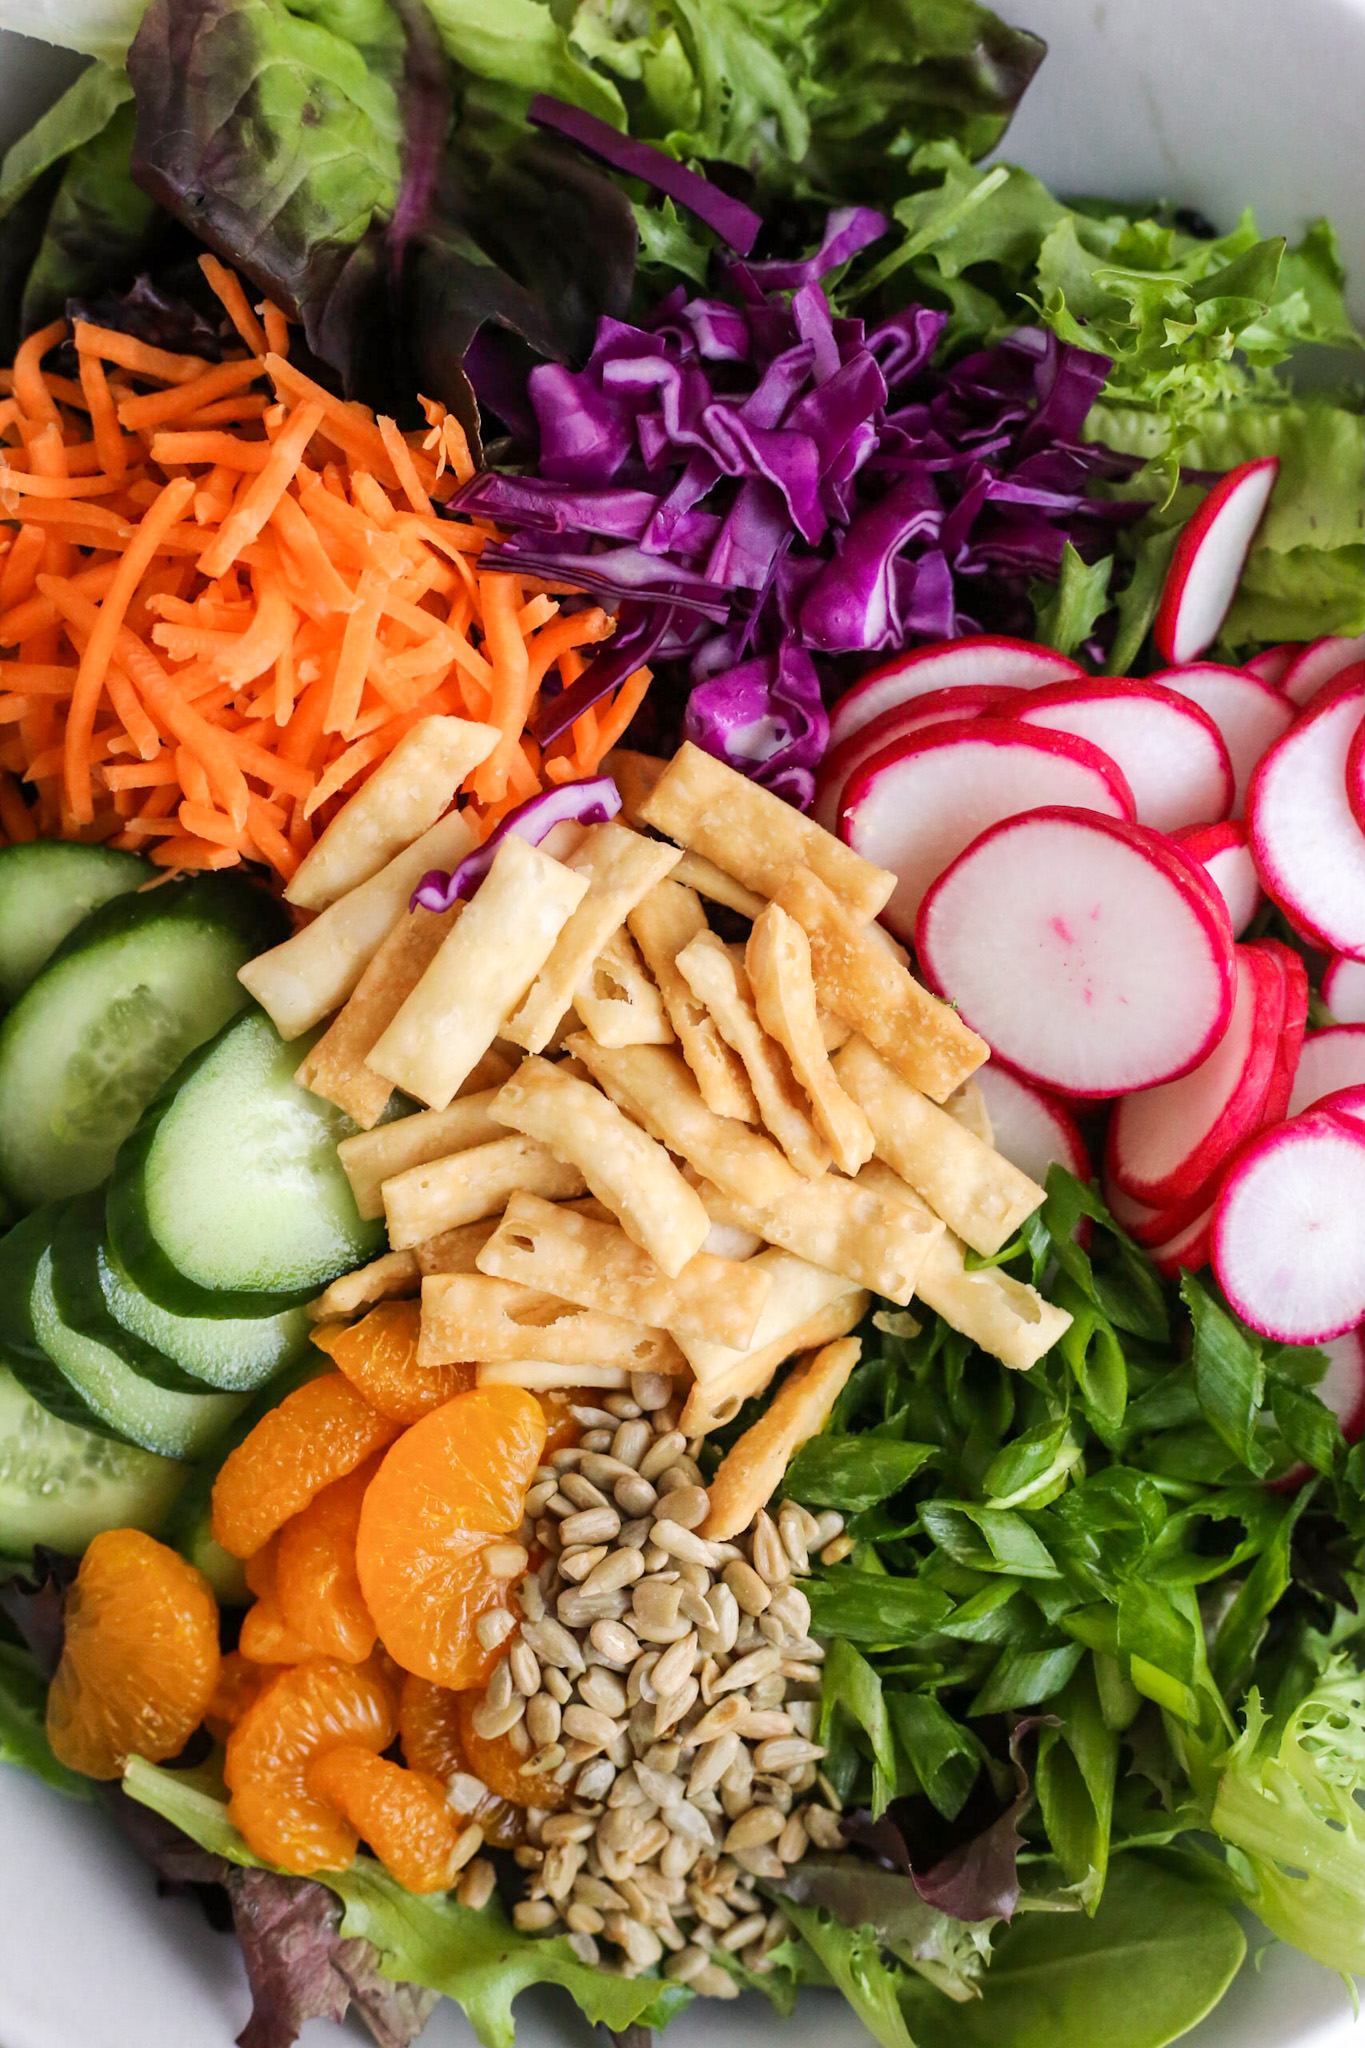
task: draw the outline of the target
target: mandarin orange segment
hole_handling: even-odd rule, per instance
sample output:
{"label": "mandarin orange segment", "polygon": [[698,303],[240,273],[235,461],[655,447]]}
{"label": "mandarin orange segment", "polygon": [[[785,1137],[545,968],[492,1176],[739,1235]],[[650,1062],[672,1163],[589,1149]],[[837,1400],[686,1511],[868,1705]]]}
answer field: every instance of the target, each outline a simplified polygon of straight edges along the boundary
{"label": "mandarin orange segment", "polygon": [[525,1759],[514,1747],[508,1736],[489,1738],[477,1734],[472,1717],[485,1696],[480,1692],[466,1692],[458,1697],[457,1720],[460,1744],[467,1760],[466,1768],[500,1798],[519,1808],[534,1806],[555,1811],[569,1804],[570,1787],[557,1785],[546,1774],[522,1772]]}
{"label": "mandarin orange segment", "polygon": [[364,1748],[347,1746],[327,1751],[308,1766],[305,1776],[309,1793],[335,1807],[357,1831],[397,1882],[410,1892],[424,1894],[450,1889],[466,1856],[456,1852],[466,1824],[447,1804],[444,1787],[436,1776],[383,1759]]}
{"label": "mandarin orange segment", "polygon": [[592,1404],[593,1394],[583,1389],[580,1394],[572,1395],[542,1393],[539,1397],[547,1422],[547,1438],[542,1454],[543,1459],[549,1459],[557,1450],[570,1448],[577,1444],[582,1432],[582,1426],[571,1412],[570,1399],[582,1398]]}
{"label": "mandarin orange segment", "polygon": [[406,1425],[417,1421],[459,1393],[473,1389],[476,1382],[476,1367],[471,1362],[419,1367],[417,1359],[420,1330],[420,1302],[406,1299],[380,1303],[356,1323],[326,1325],[312,1332],[312,1341],[332,1358],[346,1378],[378,1412]]}
{"label": "mandarin orange segment", "polygon": [[[410,1674],[404,1680],[399,1709],[399,1730],[406,1764],[437,1778],[448,1787],[458,1773],[478,1777],[461,1738],[461,1701],[467,1697]],[[455,1803],[454,1808],[466,1822],[478,1823],[488,1844],[502,1848],[516,1847],[525,1840],[525,1802],[514,1804],[489,1792],[470,1803]]]}
{"label": "mandarin orange segment", "polygon": [[364,1494],[379,1465],[377,1456],[322,1491],[281,1529],[276,1540],[275,1593],[280,1612],[288,1626],[320,1653],[352,1664],[364,1661],[375,1648],[376,1630],[365,1603],[356,1568],[356,1540]]}
{"label": "mandarin orange segment", "polygon": [[324,1487],[345,1476],[395,1439],[400,1425],[372,1409],[340,1373],[326,1374],[297,1388],[265,1416],[226,1459],[213,1486],[213,1536],[225,1548],[240,1558],[251,1558],[284,1523],[307,1506]]}
{"label": "mandarin orange segment", "polygon": [[305,1778],[309,1764],[328,1750],[349,1745],[378,1753],[395,1738],[396,1714],[390,1690],[367,1669],[317,1658],[279,1672],[245,1711],[227,1742],[224,1777],[231,1794],[230,1817],[259,1857],[297,1876],[347,1867],[359,1846],[357,1832],[334,1807],[310,1793]]}
{"label": "mandarin orange segment", "polygon": [[232,1729],[275,1673],[246,1656],[239,1648],[224,1655],[221,1660],[218,1677],[204,1714],[204,1724],[215,1739],[225,1742]]}
{"label": "mandarin orange segment", "polygon": [[357,1545],[357,1565],[366,1602],[387,1650],[403,1668],[457,1691],[484,1684],[499,1653],[481,1646],[474,1628],[479,1615],[509,1603],[516,1576],[491,1570],[485,1551],[519,1528],[525,1494],[545,1443],[546,1421],[535,1395],[511,1386],[493,1386],[460,1395],[413,1426],[388,1451],[364,1498]]}
{"label": "mandarin orange segment", "polygon": [[70,1768],[98,1779],[116,1779],[130,1755],[157,1762],[176,1755],[203,1719],[219,1675],[220,1661],[217,1603],[204,1575],[174,1551],[138,1530],[120,1529],[97,1534],[86,1550],[76,1578],[66,1596],[64,1647],[47,1700],[47,1734],[56,1756]]}
{"label": "mandarin orange segment", "polygon": [[275,1596],[267,1594],[259,1597],[243,1617],[239,1637],[239,1649],[256,1665],[276,1666],[297,1664],[318,1653],[316,1647],[292,1628],[284,1616]]}

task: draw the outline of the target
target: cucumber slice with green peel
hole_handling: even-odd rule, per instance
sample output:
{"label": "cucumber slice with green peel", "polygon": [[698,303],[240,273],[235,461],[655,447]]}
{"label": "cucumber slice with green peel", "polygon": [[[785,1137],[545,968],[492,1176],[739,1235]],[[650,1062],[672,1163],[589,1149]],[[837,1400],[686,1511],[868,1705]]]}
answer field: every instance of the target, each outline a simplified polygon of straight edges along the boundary
{"label": "cucumber slice with green peel", "polygon": [[58,1226],[53,1241],[53,1286],[62,1318],[74,1328],[107,1344],[132,1368],[163,1385],[185,1391],[249,1392],[268,1382],[307,1346],[310,1322],[302,1307],[258,1319],[186,1318],[159,1307],[129,1277],[103,1239],[106,1207],[102,1191],[73,1201]]}
{"label": "cucumber slice with green peel", "polygon": [[52,1283],[52,1239],[62,1213],[54,1204],[22,1221],[0,1244],[0,1357],[34,1399],[60,1420],[170,1458],[190,1461],[204,1454],[245,1406],[245,1397],[202,1390],[196,1393],[175,1392],[145,1379],[102,1343],[71,1328],[59,1314]]}
{"label": "cucumber slice with green peel", "polygon": [[106,1179],[120,1144],[168,1078],[191,1051],[219,1030],[248,1000],[236,974],[249,958],[280,935],[284,913],[259,890],[233,877],[208,876],[117,899],[94,911],[66,940],[0,1025],[0,1182],[21,1209],[86,1190]]}
{"label": "cucumber slice with green peel", "polygon": [[240,1562],[214,1541],[212,1533],[212,1490],[218,1473],[227,1456],[245,1439],[264,1415],[302,1384],[334,1369],[330,1359],[310,1344],[265,1387],[260,1389],[223,1433],[208,1454],[194,1465],[166,1521],[164,1539],[204,1572],[222,1604],[247,1605],[251,1597]]}
{"label": "cucumber slice with green peel", "polygon": [[374,1257],[384,1244],[383,1223],[361,1221],[336,1152],[337,1142],[356,1128],[338,1109],[294,1084],[293,1074],[310,1041],[283,1042],[264,1013],[254,1010],[234,1022],[188,1063],[120,1152],[105,1206],[109,1246],[134,1284],[160,1306],[179,1315],[204,1318],[272,1316],[312,1298],[332,1279]]}
{"label": "cucumber slice with green peel", "polygon": [[0,1002],[13,1003],[32,982],[62,941],[89,913],[113,898],[136,890],[158,872],[136,854],[70,841],[41,840],[0,850]]}
{"label": "cucumber slice with green peel", "polygon": [[101,1530],[132,1526],[156,1535],[163,1529],[177,1494],[187,1480],[187,1466],[60,1421],[30,1395],[11,1372],[0,1365],[0,1556],[28,1560],[36,1544],[78,1555]]}

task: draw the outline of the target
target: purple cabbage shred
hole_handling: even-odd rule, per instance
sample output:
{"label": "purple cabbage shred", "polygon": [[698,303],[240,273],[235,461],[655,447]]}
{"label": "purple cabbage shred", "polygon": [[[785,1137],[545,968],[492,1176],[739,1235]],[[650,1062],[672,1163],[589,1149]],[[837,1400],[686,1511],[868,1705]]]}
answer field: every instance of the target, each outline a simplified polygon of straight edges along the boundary
{"label": "purple cabbage shred", "polygon": [[435,869],[423,875],[409,902],[411,912],[421,908],[440,914],[473,895],[491,867],[501,844],[511,835],[536,846],[560,823],[589,825],[607,822],[619,813],[623,800],[611,775],[599,775],[579,782],[562,784],[535,795],[506,815],[486,840],[449,873]]}

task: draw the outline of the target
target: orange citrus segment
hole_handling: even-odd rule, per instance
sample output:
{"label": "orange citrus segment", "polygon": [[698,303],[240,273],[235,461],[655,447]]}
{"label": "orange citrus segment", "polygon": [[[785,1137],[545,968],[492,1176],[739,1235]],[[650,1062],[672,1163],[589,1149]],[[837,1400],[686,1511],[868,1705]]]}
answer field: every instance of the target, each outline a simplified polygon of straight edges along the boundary
{"label": "orange citrus segment", "polygon": [[570,1787],[555,1785],[547,1775],[522,1773],[524,1759],[506,1736],[490,1738],[479,1735],[473,1724],[473,1715],[484,1695],[478,1691],[460,1694],[456,1709],[459,1740],[467,1761],[466,1768],[498,1797],[521,1809],[532,1805],[553,1811],[569,1804]]}
{"label": "orange citrus segment", "polygon": [[225,1461],[213,1486],[213,1537],[237,1557],[251,1558],[290,1517],[301,1511],[326,1486],[349,1473],[396,1437],[400,1425],[371,1408],[340,1373],[324,1375],[292,1391],[277,1407],[269,1411]]}
{"label": "orange citrus segment", "polygon": [[228,1739],[223,1777],[231,1793],[230,1816],[256,1854],[285,1871],[300,1875],[346,1868],[359,1845],[356,1830],[331,1805],[313,1796],[306,1784],[307,1765],[328,1750],[347,1744],[378,1753],[395,1738],[396,1716],[390,1690],[367,1669],[314,1658],[278,1673],[245,1711]]}
{"label": "orange citrus segment", "polygon": [[377,1633],[364,1601],[356,1569],[356,1538],[365,1490],[378,1467],[378,1456],[325,1488],[281,1529],[277,1538],[275,1584],[278,1607],[287,1625],[321,1654],[352,1663],[364,1661],[374,1649]]}
{"label": "orange citrus segment", "polygon": [[70,1768],[99,1779],[117,1779],[129,1755],[159,1761],[176,1755],[203,1719],[220,1672],[217,1605],[204,1575],[178,1554],[138,1530],[118,1529],[94,1536],[66,1598],[64,1648],[47,1697],[47,1731],[54,1753]]}
{"label": "orange citrus segment", "polygon": [[312,1333],[312,1342],[331,1357],[343,1375],[379,1413],[405,1425],[415,1422],[457,1394],[474,1388],[476,1368],[471,1362],[419,1368],[417,1361],[421,1311],[418,1301],[404,1299],[379,1304],[355,1324],[327,1324]]}
{"label": "orange citrus segment", "polygon": [[[461,1739],[460,1695],[410,1674],[404,1679],[399,1710],[400,1738],[407,1765],[437,1777],[447,1788],[458,1773],[479,1777]],[[486,1842],[498,1848],[512,1848],[525,1840],[525,1817],[522,1807],[490,1792],[467,1803],[452,1802],[463,1821],[480,1825]]]}
{"label": "orange citrus segment", "polygon": [[386,1648],[403,1668],[457,1691],[482,1684],[498,1655],[479,1644],[474,1625],[481,1614],[508,1603],[515,1578],[491,1571],[483,1552],[519,1527],[525,1494],[546,1438],[543,1408],[532,1394],[508,1385],[461,1394],[410,1428],[388,1452],[366,1493],[358,1533],[357,1564],[365,1600]]}
{"label": "orange citrus segment", "polygon": [[217,1681],[205,1711],[204,1722],[211,1735],[223,1742],[274,1673],[246,1656],[239,1648],[222,1656]]}
{"label": "orange citrus segment", "polygon": [[262,1595],[243,1616],[239,1637],[239,1649],[255,1665],[277,1666],[297,1664],[318,1653],[316,1648],[288,1624],[274,1595]]}
{"label": "orange citrus segment", "polygon": [[449,1889],[457,1875],[456,1847],[465,1824],[446,1803],[444,1787],[437,1777],[381,1758],[364,1747],[344,1746],[323,1753],[306,1768],[305,1779],[309,1794],[333,1806],[364,1839],[397,1882],[410,1892],[422,1894]]}

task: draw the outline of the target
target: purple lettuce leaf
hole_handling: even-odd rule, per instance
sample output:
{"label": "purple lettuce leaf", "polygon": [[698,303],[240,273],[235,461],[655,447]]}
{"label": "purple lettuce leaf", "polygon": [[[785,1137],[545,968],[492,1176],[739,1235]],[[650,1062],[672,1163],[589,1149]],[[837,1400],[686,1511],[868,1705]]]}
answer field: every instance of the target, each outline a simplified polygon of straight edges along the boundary
{"label": "purple lettuce leaf", "polygon": [[695,215],[741,255],[748,255],[762,225],[761,216],[711,182],[651,145],[631,140],[602,120],[547,94],[538,94],[531,101],[527,117],[532,122],[555,130],[609,165],[657,189]]}
{"label": "purple lettuce leaf", "polygon": [[226,1883],[254,2000],[252,2016],[238,2038],[239,2048],[290,2048],[307,2021],[324,2017],[340,2024],[352,2006],[380,2048],[411,2048],[439,1999],[435,1993],[415,1985],[391,1981],[378,1971],[379,1953],[368,1940],[340,1937],[341,1903],[323,1884],[251,1868],[232,1869]]}

